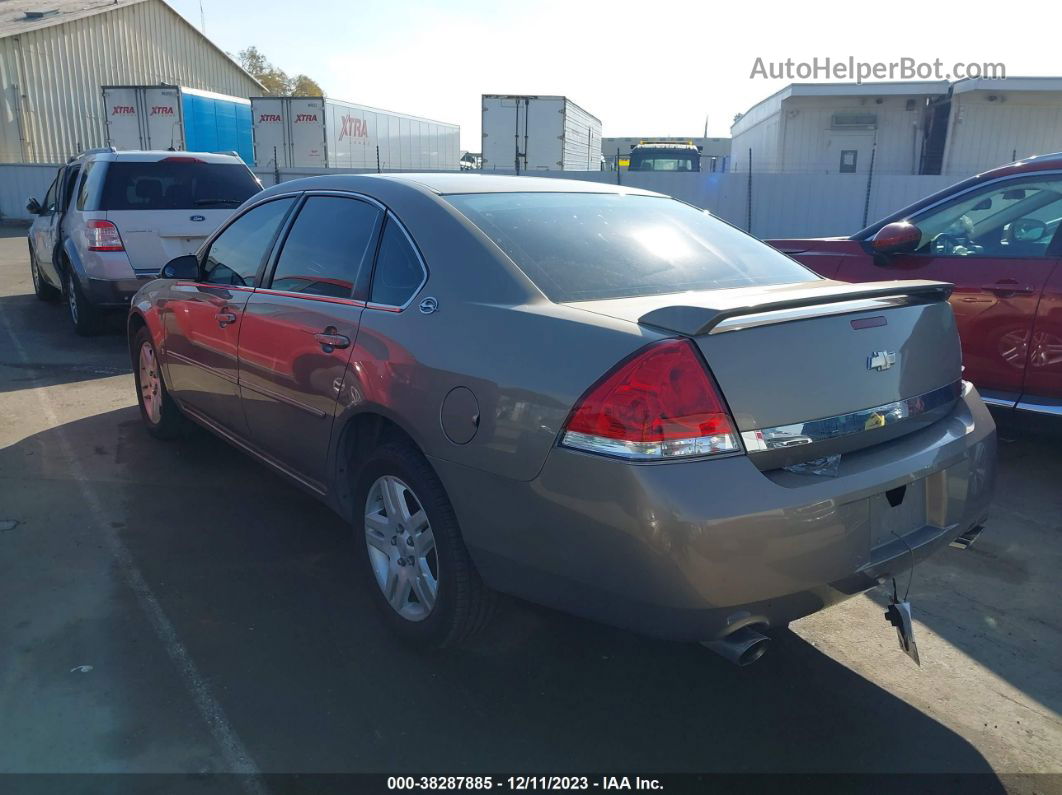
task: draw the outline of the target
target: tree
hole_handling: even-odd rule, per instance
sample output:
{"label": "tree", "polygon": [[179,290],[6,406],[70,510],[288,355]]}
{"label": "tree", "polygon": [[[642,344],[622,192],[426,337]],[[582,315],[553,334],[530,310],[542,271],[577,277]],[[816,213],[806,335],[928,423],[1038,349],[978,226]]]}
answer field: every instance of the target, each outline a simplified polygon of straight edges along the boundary
{"label": "tree", "polygon": [[324,92],[318,83],[308,76],[303,74],[298,74],[291,79],[291,87],[290,94],[296,96],[324,96]]}
{"label": "tree", "polygon": [[282,70],[272,65],[268,58],[253,45],[237,53],[237,57],[242,67],[262,84],[268,94],[280,96],[302,95],[309,96],[324,96],[323,90],[318,83],[308,76],[301,74],[291,78]]}

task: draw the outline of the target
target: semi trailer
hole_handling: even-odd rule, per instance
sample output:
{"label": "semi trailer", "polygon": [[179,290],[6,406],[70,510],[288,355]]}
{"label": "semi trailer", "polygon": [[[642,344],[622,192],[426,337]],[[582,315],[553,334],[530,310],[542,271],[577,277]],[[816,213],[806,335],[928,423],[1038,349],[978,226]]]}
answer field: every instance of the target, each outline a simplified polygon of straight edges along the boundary
{"label": "semi trailer", "polygon": [[556,170],[573,171],[600,170],[602,166],[601,136],[602,128],[600,120],[564,96],[506,95],[488,94],[482,96],[482,169],[487,170],[514,170],[518,173],[532,173]]}
{"label": "semi trailer", "polygon": [[248,164],[253,163],[251,104],[249,99],[179,86],[162,85],[142,86],[102,86],[106,117],[107,144],[118,150],[182,150],[208,152],[235,152]]}
{"label": "semi trailer", "polygon": [[458,170],[460,157],[460,129],[457,125],[322,97],[271,97],[251,97],[256,166],[260,168],[304,167],[397,170]]}

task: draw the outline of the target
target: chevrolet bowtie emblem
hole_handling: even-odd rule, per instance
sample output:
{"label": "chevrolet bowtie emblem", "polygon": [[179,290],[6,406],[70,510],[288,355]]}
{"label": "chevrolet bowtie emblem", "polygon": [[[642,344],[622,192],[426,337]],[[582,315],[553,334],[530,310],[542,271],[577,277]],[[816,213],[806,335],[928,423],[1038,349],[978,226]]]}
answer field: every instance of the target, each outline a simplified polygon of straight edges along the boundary
{"label": "chevrolet bowtie emblem", "polygon": [[868,357],[867,364],[867,370],[874,370],[883,371],[890,368],[895,364],[897,355],[895,352],[883,351],[878,351],[873,353]]}

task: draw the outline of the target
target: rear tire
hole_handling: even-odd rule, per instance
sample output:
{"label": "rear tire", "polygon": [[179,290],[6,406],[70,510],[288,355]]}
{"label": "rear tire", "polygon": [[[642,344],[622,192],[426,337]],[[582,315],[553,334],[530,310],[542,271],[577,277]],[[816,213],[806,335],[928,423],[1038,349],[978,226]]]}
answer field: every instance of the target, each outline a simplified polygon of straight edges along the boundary
{"label": "rear tire", "polygon": [[181,433],[184,422],[183,416],[166,388],[155,347],[149,330],[145,325],[136,333],[132,347],[133,357],[133,370],[141,418],[150,435],[160,439],[172,439],[178,437]]}
{"label": "rear tire", "polygon": [[35,253],[31,245],[29,249],[31,276],[35,295],[39,301],[54,302],[60,297],[61,292],[46,281],[40,272]]}
{"label": "rear tire", "polygon": [[99,332],[100,322],[100,312],[98,308],[92,305],[84,294],[79,281],[72,268],[67,266],[65,280],[65,293],[67,301],[68,314],[76,334],[83,336],[91,336]]}
{"label": "rear tire", "polygon": [[[355,490],[353,526],[358,557],[372,597],[386,623],[403,640],[420,648],[440,648],[455,645],[486,626],[493,614],[497,597],[482,581],[465,547],[454,511],[442,485],[423,455],[408,442],[391,442],[378,447],[361,470]],[[399,554],[407,562],[394,565]]]}

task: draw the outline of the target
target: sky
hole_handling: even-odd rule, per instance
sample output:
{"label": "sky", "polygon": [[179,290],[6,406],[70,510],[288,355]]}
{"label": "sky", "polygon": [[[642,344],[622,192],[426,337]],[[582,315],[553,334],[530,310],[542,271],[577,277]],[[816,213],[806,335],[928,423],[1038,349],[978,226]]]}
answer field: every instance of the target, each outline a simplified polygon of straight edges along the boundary
{"label": "sky", "polygon": [[[480,150],[480,94],[563,94],[603,121],[604,136],[701,136],[707,120],[709,136],[728,136],[733,117],[791,82],[823,82],[752,77],[756,63],[835,61],[891,62],[906,57],[923,63],[941,59],[943,72],[951,72],[954,63],[1004,63],[1009,76],[1059,75],[1057,26],[1040,22],[1057,19],[1057,4],[1035,0],[1001,12],[996,25],[987,5],[921,4],[874,5],[843,2],[668,3],[584,0],[456,0],[447,3],[416,0],[315,0],[298,4],[284,0],[166,0],[198,28],[205,17],[205,33],[231,55],[252,44],[288,74],[304,73],[315,79],[330,97],[461,125],[462,150]],[[1033,22],[1007,34],[1015,16]]]}

